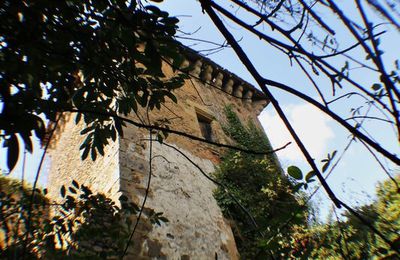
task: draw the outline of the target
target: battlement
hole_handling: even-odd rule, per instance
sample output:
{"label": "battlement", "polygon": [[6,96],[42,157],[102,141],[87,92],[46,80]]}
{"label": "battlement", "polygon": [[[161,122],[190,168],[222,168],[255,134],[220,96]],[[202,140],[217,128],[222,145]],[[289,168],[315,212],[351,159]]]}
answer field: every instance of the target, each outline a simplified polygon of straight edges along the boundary
{"label": "battlement", "polygon": [[183,67],[191,66],[193,68],[190,73],[191,77],[199,79],[203,82],[205,87],[212,87],[218,89],[235,98],[241,99],[241,101],[248,104],[253,103],[256,112],[258,115],[269,102],[265,94],[243,79],[214,62],[208,58],[187,47],[183,47],[186,58],[185,62],[183,63]]}
{"label": "battlement", "polygon": [[[123,130],[123,136],[117,135],[114,142],[110,140],[104,151],[104,156],[98,156],[95,161],[88,159],[82,161],[80,147],[86,137],[80,132],[86,127],[83,121],[75,125],[73,114],[64,113],[53,136],[48,154],[49,168],[49,194],[55,198],[59,195],[60,186],[75,180],[90,187],[95,192],[102,192],[116,201],[122,194],[139,205],[146,195],[148,179],[151,173],[151,185],[147,196],[146,209],[162,212],[169,222],[161,227],[139,224],[137,233],[134,237],[135,244],[129,251],[129,259],[215,259],[239,259],[238,254],[230,225],[225,219],[213,195],[216,185],[205,177],[193,163],[202,169],[205,174],[212,175],[219,162],[224,149],[200,140],[204,139],[215,143],[236,145],[223,130],[227,122],[225,110],[229,106],[245,124],[251,120],[257,128],[262,129],[257,117],[268,102],[264,94],[247,82],[205,57],[185,47],[183,51],[186,59],[182,66],[190,69],[190,78],[185,80],[183,86],[173,90],[177,103],[167,98],[158,109],[149,110],[140,108],[134,113],[124,116],[133,121],[153,125],[167,122],[167,127],[194,136],[196,140],[175,134],[169,134],[162,143],[155,141],[155,136],[149,129],[136,127],[127,123]],[[174,76],[175,70],[164,61],[162,68],[166,78]]]}

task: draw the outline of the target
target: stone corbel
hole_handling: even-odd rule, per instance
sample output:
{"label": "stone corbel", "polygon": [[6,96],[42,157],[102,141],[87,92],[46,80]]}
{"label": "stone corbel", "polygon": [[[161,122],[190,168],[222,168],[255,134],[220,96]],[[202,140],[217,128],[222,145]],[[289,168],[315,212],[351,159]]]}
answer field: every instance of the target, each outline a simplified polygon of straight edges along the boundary
{"label": "stone corbel", "polygon": [[266,106],[268,102],[267,100],[259,100],[254,102],[253,101],[253,106],[257,114],[258,116]]}
{"label": "stone corbel", "polygon": [[191,70],[191,75],[198,78],[200,76],[202,65],[202,61],[200,60],[196,60],[193,67],[194,67],[192,71]]}
{"label": "stone corbel", "polygon": [[238,87],[237,85],[233,93],[233,94],[235,97],[242,98],[243,94],[243,87],[242,85],[238,85]]}
{"label": "stone corbel", "polygon": [[180,69],[184,69],[189,67],[190,65],[190,64],[189,60],[185,59],[181,64]]}
{"label": "stone corbel", "polygon": [[201,72],[201,77],[205,82],[210,83],[212,79],[212,77],[213,67],[210,65],[206,65],[202,73]]}
{"label": "stone corbel", "polygon": [[220,88],[222,87],[223,81],[224,76],[222,72],[218,72],[218,73],[215,79],[214,84],[216,87]]}
{"label": "stone corbel", "polygon": [[232,94],[232,93],[234,82],[232,79],[229,79],[223,87],[223,91],[227,93]]}
{"label": "stone corbel", "polygon": [[252,102],[252,98],[254,94],[254,92],[252,90],[248,89],[243,96],[244,102],[249,103],[251,103]]}

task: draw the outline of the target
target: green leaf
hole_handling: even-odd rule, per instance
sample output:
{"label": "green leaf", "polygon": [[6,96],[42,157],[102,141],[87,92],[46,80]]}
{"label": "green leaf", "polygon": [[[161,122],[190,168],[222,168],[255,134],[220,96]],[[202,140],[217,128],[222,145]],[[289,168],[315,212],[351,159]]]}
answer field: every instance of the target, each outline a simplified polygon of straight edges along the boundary
{"label": "green leaf", "polygon": [[378,83],[376,83],[372,85],[372,89],[375,91],[377,91],[381,89],[382,87],[382,85]]}
{"label": "green leaf", "polygon": [[124,125],[123,120],[122,122],[119,118],[115,118],[114,120],[114,124],[115,128],[120,136],[123,137],[123,130],[122,126]]}
{"label": "green leaf", "polygon": [[309,174],[308,172],[305,178],[306,182],[309,183],[311,179],[311,178],[315,176],[315,172],[314,171],[310,171]]}
{"label": "green leaf", "polygon": [[60,193],[63,198],[64,198],[66,194],[66,190],[64,185],[63,185],[60,190]]}
{"label": "green leaf", "polygon": [[84,129],[79,133],[82,135],[83,135],[93,130],[95,127],[96,126],[92,125]]}
{"label": "green leaf", "polygon": [[78,124],[80,122],[82,115],[82,113],[77,113],[75,119],[75,124]]}
{"label": "green leaf", "polygon": [[163,143],[164,138],[163,138],[162,134],[158,133],[157,136],[157,140],[159,143]]}
{"label": "green leaf", "polygon": [[330,164],[330,161],[328,161],[328,162],[324,164],[322,168],[322,172],[325,172],[328,168]]}
{"label": "green leaf", "polygon": [[97,157],[97,153],[95,147],[92,147],[91,152],[91,157],[92,161],[95,161]]}
{"label": "green leaf", "polygon": [[119,198],[120,201],[124,201],[124,202],[128,201],[128,197],[125,195],[121,195]]}
{"label": "green leaf", "polygon": [[72,184],[75,188],[79,189],[79,184],[74,180],[73,179]]}
{"label": "green leaf", "polygon": [[388,250],[382,247],[379,247],[377,250],[379,254],[386,255],[388,252]]}
{"label": "green leaf", "polygon": [[8,146],[7,155],[7,166],[10,172],[13,170],[18,160],[19,152],[19,147],[18,140],[16,136],[17,135],[11,135],[11,136],[7,141],[7,148]]}
{"label": "green leaf", "polygon": [[172,93],[168,91],[169,92],[164,93],[175,103],[179,102],[178,101],[175,95]]}
{"label": "green leaf", "polygon": [[90,149],[90,147],[89,146],[85,146],[82,154],[81,157],[82,160],[85,160],[88,156]]}
{"label": "green leaf", "polygon": [[302,171],[296,166],[289,166],[287,170],[288,174],[292,177],[297,180],[301,180],[303,177]]}
{"label": "green leaf", "polygon": [[21,136],[24,141],[25,149],[30,153],[32,153],[33,149],[33,147],[30,133],[28,132],[20,132],[19,135]]}
{"label": "green leaf", "polygon": [[299,191],[304,184],[305,183],[297,183],[293,188],[293,192],[295,193]]}

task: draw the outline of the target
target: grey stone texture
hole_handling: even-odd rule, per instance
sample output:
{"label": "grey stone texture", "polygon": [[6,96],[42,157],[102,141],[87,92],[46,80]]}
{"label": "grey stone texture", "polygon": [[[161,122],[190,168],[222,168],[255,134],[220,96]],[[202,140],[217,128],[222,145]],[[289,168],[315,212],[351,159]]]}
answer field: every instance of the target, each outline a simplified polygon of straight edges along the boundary
{"label": "grey stone texture", "polygon": [[[145,221],[140,222],[138,231],[134,237],[135,244],[129,250],[129,259],[233,259],[239,258],[231,228],[225,219],[213,196],[213,190],[217,187],[201,173],[193,164],[174,149],[155,141],[152,144],[152,163],[150,167],[150,132],[146,129],[140,129],[128,124],[124,129],[124,137],[120,136],[106,147],[104,157],[99,157],[94,162],[89,158],[81,162],[79,147],[85,138],[79,133],[84,127],[83,122],[75,126],[74,115],[66,114],[49,152],[49,193],[54,198],[59,197],[60,185],[70,184],[73,179],[109,196],[116,201],[123,193],[140,206],[145,195],[150,169],[152,170],[151,182],[146,209],[162,212],[169,222],[159,226],[150,224]],[[259,92],[239,78],[207,59],[191,54],[187,63],[195,64],[193,74],[200,75],[208,84],[204,83],[200,78],[187,80],[184,86],[174,92],[178,99],[178,103],[167,100],[160,110],[151,111],[148,116],[148,122],[145,109],[138,111],[138,115],[129,115],[132,120],[146,119],[147,123],[153,124],[165,118],[170,119],[170,128],[201,137],[197,114],[209,117],[211,121],[212,137],[214,142],[233,144],[222,130],[225,120],[224,108],[229,104],[244,122],[251,120],[261,127],[256,117],[267,103]],[[184,137],[170,134],[163,142],[180,150],[208,174],[212,174],[219,162],[223,149]],[[168,75],[175,73],[168,66],[164,65],[164,71]],[[231,95],[248,98],[243,100]],[[157,134],[152,133],[153,140]]]}

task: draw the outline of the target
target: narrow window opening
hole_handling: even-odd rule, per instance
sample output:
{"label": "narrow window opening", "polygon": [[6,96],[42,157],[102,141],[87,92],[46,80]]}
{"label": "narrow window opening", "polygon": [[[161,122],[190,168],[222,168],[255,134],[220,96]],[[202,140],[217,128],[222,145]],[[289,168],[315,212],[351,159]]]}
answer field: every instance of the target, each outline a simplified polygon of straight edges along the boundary
{"label": "narrow window opening", "polygon": [[197,117],[200,128],[201,133],[204,138],[209,141],[212,141],[212,133],[211,122],[212,120],[198,113],[197,112]]}

